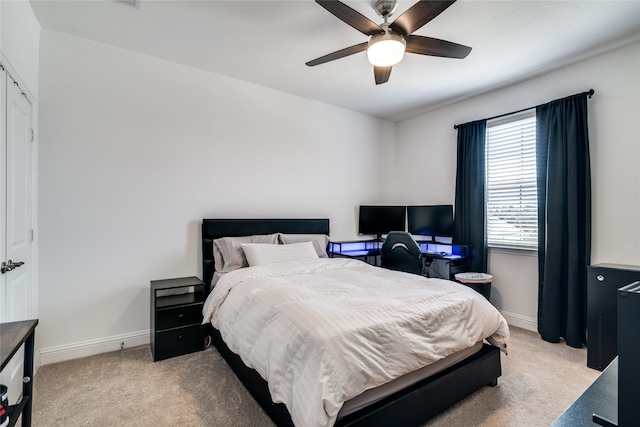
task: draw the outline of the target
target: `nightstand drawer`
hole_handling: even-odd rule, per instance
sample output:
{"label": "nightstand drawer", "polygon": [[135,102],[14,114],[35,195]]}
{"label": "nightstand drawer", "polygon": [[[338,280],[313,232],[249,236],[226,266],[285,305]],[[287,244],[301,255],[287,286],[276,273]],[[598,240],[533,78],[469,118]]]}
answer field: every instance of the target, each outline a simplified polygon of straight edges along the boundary
{"label": "nightstand drawer", "polygon": [[203,304],[194,304],[196,305],[182,306],[169,309],[158,309],[156,313],[156,329],[157,331],[184,326],[186,325],[199,324],[202,322],[202,314]]}
{"label": "nightstand drawer", "polygon": [[203,343],[203,337],[202,326],[198,324],[190,326],[163,331],[156,332],[156,336],[155,347],[157,351],[169,349],[175,347],[180,347],[193,344]]}

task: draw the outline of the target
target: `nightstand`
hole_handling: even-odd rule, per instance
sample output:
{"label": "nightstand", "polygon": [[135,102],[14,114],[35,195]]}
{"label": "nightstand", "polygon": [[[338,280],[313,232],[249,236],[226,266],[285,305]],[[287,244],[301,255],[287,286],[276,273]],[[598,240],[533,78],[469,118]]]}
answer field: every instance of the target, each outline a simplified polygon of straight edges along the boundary
{"label": "nightstand", "polygon": [[151,330],[150,334],[151,350],[154,361],[204,350],[204,338],[202,322],[202,314],[205,289],[204,282],[196,277],[184,277],[171,279],[151,281]]}

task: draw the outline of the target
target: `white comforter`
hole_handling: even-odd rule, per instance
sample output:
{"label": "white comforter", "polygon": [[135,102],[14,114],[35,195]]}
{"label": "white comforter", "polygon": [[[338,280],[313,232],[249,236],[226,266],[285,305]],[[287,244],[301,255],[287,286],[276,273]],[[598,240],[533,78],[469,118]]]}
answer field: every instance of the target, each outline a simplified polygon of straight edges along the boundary
{"label": "white comforter", "polygon": [[205,303],[204,319],[218,329],[229,348],[241,357],[245,364],[260,373],[268,382],[272,400],[286,405],[296,426],[332,426],[344,402],[371,388],[378,386],[488,338],[496,345],[506,347],[509,334],[507,323],[497,310],[478,293],[468,287],[449,281],[387,270],[349,259],[319,259],[245,268],[227,273],[218,282]]}

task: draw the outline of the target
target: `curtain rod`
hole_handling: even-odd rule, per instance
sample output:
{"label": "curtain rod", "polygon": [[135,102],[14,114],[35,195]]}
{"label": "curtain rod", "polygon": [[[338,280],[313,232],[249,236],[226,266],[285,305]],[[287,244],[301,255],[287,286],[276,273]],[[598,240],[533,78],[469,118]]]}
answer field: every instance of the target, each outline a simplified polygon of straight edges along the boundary
{"label": "curtain rod", "polygon": [[[540,104],[536,106],[527,108],[512,112],[503,114],[488,118],[484,119],[484,121],[487,121],[503,117],[510,115],[519,113],[536,108],[542,105],[545,105],[546,103],[542,104]],[[564,99],[572,97],[578,95],[587,95],[590,99],[594,94],[595,93],[594,89],[590,89],[589,91],[584,92],[566,97],[565,98],[561,98],[559,99]],[[463,125],[462,124],[458,125],[453,126],[456,131],[460,125],[461,126]],[[472,122],[467,122],[470,123]]]}

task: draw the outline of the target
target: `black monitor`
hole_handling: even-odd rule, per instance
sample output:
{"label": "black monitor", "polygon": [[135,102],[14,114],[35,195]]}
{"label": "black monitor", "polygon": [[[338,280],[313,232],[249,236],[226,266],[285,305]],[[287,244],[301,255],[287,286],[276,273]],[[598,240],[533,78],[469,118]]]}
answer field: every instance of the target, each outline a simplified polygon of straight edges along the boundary
{"label": "black monitor", "polygon": [[454,225],[453,214],[453,205],[426,205],[424,206],[407,206],[408,232],[414,235],[422,235],[436,237],[436,236],[445,237],[449,237],[453,236]]}
{"label": "black monitor", "polygon": [[387,234],[391,231],[405,231],[405,216],[406,206],[360,206],[359,211],[358,232],[362,235],[375,235],[376,239],[380,240],[383,234]]}

